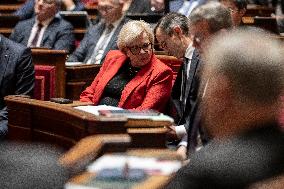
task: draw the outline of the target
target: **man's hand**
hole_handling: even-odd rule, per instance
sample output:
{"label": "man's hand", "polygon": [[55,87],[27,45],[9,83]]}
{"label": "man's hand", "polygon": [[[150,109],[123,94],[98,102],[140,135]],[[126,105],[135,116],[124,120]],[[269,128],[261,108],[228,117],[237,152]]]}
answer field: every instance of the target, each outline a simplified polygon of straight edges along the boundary
{"label": "man's hand", "polygon": [[185,146],[181,145],[182,146],[179,146],[176,152],[178,155],[179,156],[183,159],[181,160],[186,160],[187,158],[187,148]]}

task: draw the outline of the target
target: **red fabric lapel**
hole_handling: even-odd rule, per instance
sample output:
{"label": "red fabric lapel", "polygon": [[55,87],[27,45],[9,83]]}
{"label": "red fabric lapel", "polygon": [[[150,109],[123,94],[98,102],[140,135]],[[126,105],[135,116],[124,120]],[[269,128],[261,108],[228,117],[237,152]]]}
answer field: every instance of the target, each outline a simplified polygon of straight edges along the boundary
{"label": "red fabric lapel", "polygon": [[137,87],[150,75],[153,69],[153,66],[154,64],[157,60],[154,54],[153,55],[151,61],[141,69],[133,79],[127,84],[122,92],[121,98],[118,106],[121,107],[123,107],[124,104],[131,94],[135,89]]}
{"label": "red fabric lapel", "polygon": [[124,54],[118,51],[117,56],[115,56],[111,59],[109,61],[105,61],[104,64],[108,64],[107,68],[106,68],[104,73],[100,79],[97,85],[97,89],[102,89],[98,91],[97,91],[95,95],[94,96],[96,99],[93,100],[95,101],[99,101],[98,99],[100,99],[105,87],[109,81],[113,78],[118,71],[125,62],[127,58],[128,57]]}

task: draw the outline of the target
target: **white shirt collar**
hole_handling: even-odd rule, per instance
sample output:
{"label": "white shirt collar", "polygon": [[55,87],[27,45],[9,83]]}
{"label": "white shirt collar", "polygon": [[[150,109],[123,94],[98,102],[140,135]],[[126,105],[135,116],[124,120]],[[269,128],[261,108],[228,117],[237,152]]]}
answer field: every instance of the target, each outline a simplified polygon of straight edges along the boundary
{"label": "white shirt collar", "polygon": [[[55,17],[53,17],[48,19],[47,19],[40,23],[45,27],[48,26]],[[35,21],[36,25],[39,23],[39,22],[36,17],[36,23]]]}
{"label": "white shirt collar", "polygon": [[191,42],[188,46],[185,52],[185,57],[189,59],[192,59],[193,52],[195,48],[193,47],[193,43]]}
{"label": "white shirt collar", "polygon": [[[114,29],[119,25],[123,18],[123,15],[121,18],[112,23],[110,24],[112,24]],[[104,19],[103,22],[105,22]]]}

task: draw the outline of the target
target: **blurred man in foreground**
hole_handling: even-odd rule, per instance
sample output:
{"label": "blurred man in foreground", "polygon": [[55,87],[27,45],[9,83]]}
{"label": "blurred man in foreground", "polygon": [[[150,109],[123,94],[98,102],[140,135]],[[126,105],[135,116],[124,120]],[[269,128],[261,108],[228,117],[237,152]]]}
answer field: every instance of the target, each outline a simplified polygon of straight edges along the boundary
{"label": "blurred man in foreground", "polygon": [[193,155],[188,165],[180,170],[172,181],[169,184],[167,188],[246,188],[251,184],[283,173],[284,169],[284,135],[280,130],[277,121],[281,105],[280,100],[280,96],[283,91],[284,83],[283,49],[278,42],[264,32],[254,29],[249,31],[244,31],[238,30],[217,36],[210,44],[205,53],[205,59],[203,81],[205,88],[203,96],[202,112],[207,132],[214,140],[202,149]]}

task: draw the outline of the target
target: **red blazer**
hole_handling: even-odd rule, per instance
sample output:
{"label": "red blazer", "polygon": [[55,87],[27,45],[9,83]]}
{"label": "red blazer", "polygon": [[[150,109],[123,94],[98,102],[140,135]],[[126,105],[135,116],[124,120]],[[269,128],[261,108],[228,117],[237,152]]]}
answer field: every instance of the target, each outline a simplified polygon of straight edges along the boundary
{"label": "red blazer", "polygon": [[[120,100],[118,106],[127,109],[136,109],[140,110],[149,109],[154,109],[162,112],[164,109],[169,99],[172,87],[173,74],[171,69],[159,60],[153,54],[151,61],[140,70],[136,75],[125,87],[122,92]],[[113,50],[108,53],[102,66],[99,72],[94,80],[90,86],[85,89],[80,96],[80,101],[85,102],[90,102],[94,103],[94,106],[98,104],[103,93],[104,89],[107,84],[116,74],[122,66],[127,60],[127,56],[118,50]]]}

